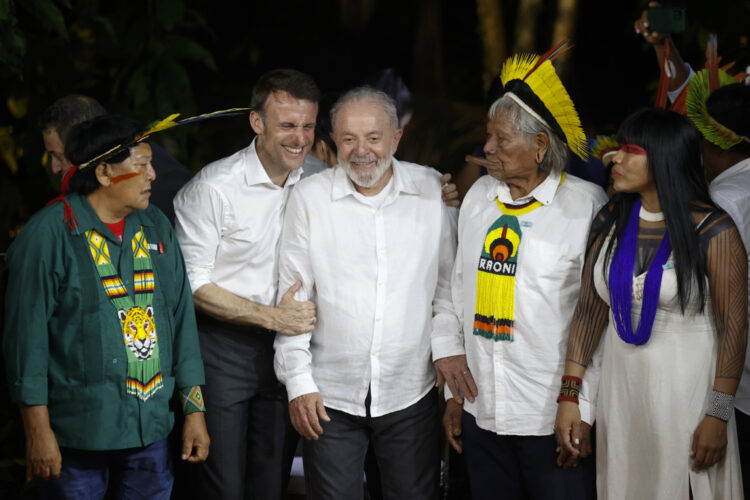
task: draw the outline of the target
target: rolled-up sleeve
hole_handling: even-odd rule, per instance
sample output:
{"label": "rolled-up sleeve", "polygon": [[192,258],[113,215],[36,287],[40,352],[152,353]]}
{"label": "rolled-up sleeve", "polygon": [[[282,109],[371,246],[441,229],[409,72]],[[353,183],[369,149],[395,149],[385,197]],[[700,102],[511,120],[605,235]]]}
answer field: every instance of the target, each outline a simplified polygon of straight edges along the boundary
{"label": "rolled-up sleeve", "polygon": [[210,283],[223,230],[225,226],[224,222],[227,215],[228,207],[220,192],[209,185],[201,182],[195,182],[187,185],[179,192],[174,201],[175,213],[175,231],[181,247],[190,284],[193,291],[197,291],[201,286]]}
{"label": "rolled-up sleeve", "polygon": [[8,251],[6,257],[9,275],[5,306],[5,328],[3,338],[3,352],[11,397],[14,402],[27,405],[48,405],[49,328],[48,323],[55,309],[55,293],[58,288],[59,275],[57,269],[60,259],[53,246],[57,236],[49,228],[42,225],[30,223],[21,233]]}
{"label": "rolled-up sleeve", "polygon": [[463,333],[463,293],[461,235],[463,224],[462,220],[465,212],[461,211],[458,218],[457,243],[455,247],[453,263],[450,273],[450,281],[449,298],[457,326],[451,330],[446,329],[442,329],[434,334],[432,340],[433,360],[451,356],[465,354],[464,338]]}
{"label": "rolled-up sleeve", "polygon": [[457,242],[457,209],[448,207],[442,206],[442,219],[437,288],[433,303],[432,338],[433,360],[464,353],[463,342],[460,334],[461,326],[452,301],[451,281],[456,256]]}

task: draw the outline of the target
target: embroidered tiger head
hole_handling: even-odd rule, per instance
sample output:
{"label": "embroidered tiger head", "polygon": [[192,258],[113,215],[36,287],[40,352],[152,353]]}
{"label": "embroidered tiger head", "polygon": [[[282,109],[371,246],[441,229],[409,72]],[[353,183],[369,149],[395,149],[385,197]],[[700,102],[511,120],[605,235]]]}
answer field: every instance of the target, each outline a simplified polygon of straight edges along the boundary
{"label": "embroidered tiger head", "polygon": [[153,307],[148,305],[145,309],[135,306],[126,311],[122,309],[118,311],[118,316],[121,322],[125,343],[131,350],[139,360],[148,360],[151,356],[157,340],[155,324],[153,318]]}

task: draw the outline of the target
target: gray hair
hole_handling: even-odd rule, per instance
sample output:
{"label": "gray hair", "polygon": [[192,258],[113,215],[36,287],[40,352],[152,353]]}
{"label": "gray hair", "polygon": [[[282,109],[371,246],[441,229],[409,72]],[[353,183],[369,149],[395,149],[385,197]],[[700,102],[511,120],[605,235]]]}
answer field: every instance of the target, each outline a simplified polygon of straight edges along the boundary
{"label": "gray hair", "polygon": [[515,130],[524,134],[528,144],[532,144],[530,139],[538,133],[544,133],[549,139],[549,146],[539,167],[543,172],[562,172],[568,160],[568,148],[566,143],[546,125],[541,122],[522,107],[508,95],[504,95],[495,101],[491,106],[487,116],[491,120],[502,112],[506,112],[512,120]]}
{"label": "gray hair", "polygon": [[348,91],[338,99],[331,109],[330,113],[332,129],[336,129],[336,118],[342,107],[349,102],[360,101],[370,101],[380,106],[387,116],[393,130],[398,130],[398,117],[395,103],[392,98],[385,93],[368,86],[361,86]]}

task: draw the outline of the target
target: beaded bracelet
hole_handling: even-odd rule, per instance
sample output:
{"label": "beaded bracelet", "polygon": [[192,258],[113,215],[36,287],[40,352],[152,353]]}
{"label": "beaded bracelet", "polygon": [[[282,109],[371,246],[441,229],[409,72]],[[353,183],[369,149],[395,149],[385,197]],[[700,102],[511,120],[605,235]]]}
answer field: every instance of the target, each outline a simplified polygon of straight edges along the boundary
{"label": "beaded bracelet", "polygon": [[183,406],[183,414],[186,415],[196,412],[206,412],[205,405],[200,386],[187,387],[189,388],[180,389],[179,393],[181,402]]}
{"label": "beaded bracelet", "polygon": [[558,403],[562,401],[569,401],[579,405],[579,395],[582,384],[582,379],[578,377],[562,375],[562,381],[559,395],[557,399]]}
{"label": "beaded bracelet", "polygon": [[711,395],[706,412],[706,415],[712,416],[726,422],[730,419],[734,408],[734,395],[723,393],[712,389]]}

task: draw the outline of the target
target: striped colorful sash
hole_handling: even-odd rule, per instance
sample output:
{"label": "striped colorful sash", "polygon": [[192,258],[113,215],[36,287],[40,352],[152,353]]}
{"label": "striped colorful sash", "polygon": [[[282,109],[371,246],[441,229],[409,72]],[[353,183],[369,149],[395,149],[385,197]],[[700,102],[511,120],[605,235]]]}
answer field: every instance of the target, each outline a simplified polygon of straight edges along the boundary
{"label": "striped colorful sash", "polygon": [[134,269],[134,301],[130,296],[111,260],[106,240],[95,230],[86,231],[85,235],[104,290],[116,311],[122,327],[122,332],[128,360],[126,383],[127,393],[135,396],[144,401],[163,387],[158,344],[152,303],[155,283],[150,253],[142,226],[131,240]]}
{"label": "striped colorful sash", "polygon": [[[512,205],[501,203],[496,197],[495,201],[502,215],[492,223],[486,234],[478,264],[475,310],[473,334],[497,341],[513,341],[515,332],[514,328],[515,312],[515,282],[520,246],[523,235],[517,216],[527,214],[543,205],[537,199],[521,205]],[[564,171],[559,181],[561,185],[566,177]]]}

